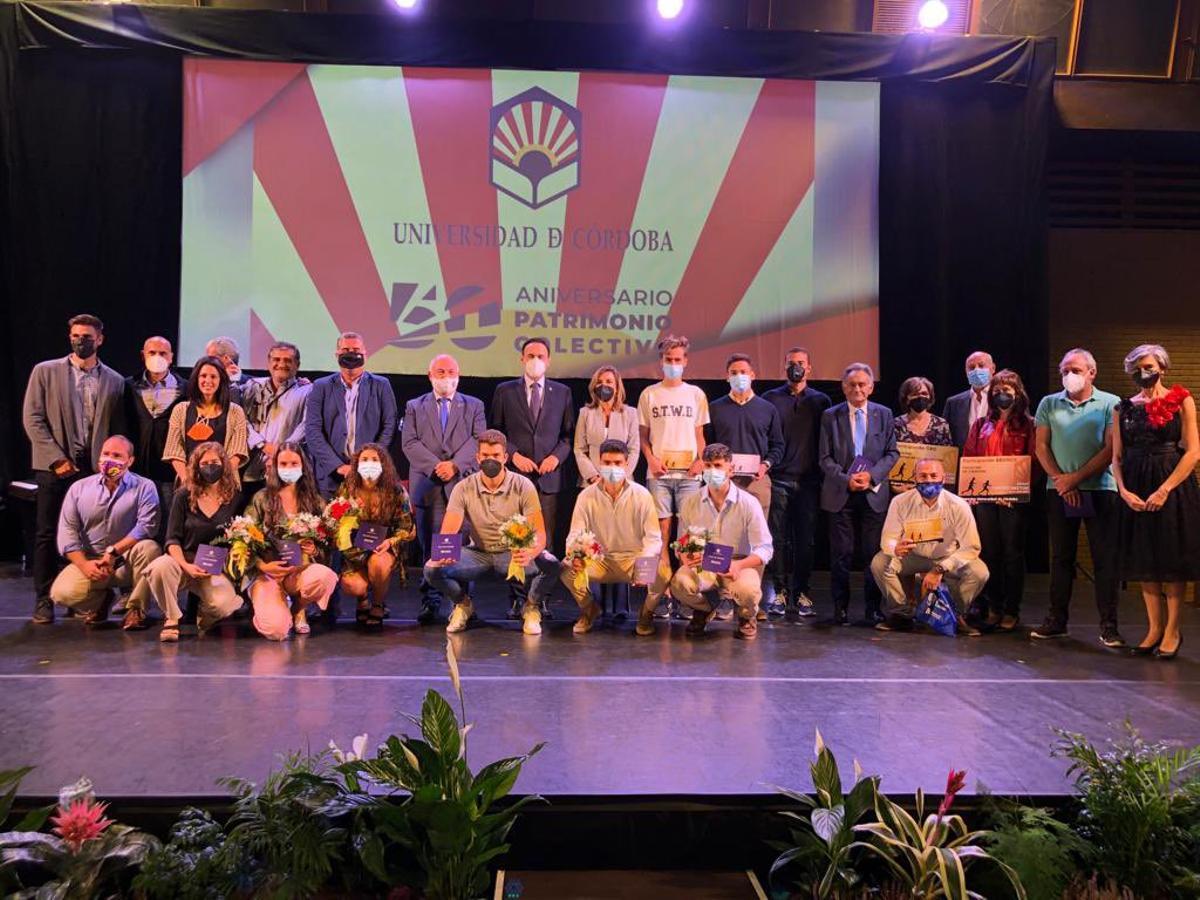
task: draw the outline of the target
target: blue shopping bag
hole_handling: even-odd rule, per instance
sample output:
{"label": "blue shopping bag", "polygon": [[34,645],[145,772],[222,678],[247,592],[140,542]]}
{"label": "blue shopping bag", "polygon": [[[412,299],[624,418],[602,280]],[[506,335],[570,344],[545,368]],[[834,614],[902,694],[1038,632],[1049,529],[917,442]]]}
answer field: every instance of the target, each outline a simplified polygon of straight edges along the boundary
{"label": "blue shopping bag", "polygon": [[925,625],[935,632],[947,636],[955,636],[957,628],[957,618],[954,605],[947,588],[943,583],[935,591],[928,593],[918,606],[914,617],[916,621]]}

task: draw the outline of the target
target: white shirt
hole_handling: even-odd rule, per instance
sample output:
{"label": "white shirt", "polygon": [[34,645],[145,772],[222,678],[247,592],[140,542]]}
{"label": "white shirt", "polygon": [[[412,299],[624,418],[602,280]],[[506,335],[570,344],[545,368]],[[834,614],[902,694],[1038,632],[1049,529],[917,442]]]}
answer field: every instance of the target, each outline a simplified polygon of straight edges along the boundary
{"label": "white shirt", "polygon": [[730,483],[724,503],[718,510],[707,486],[683,499],[678,519],[678,535],[684,534],[689,527],[701,527],[712,532],[714,543],[732,546],[735,557],[740,558],[755,554],[765,566],[773,557],[773,540],[759,501],[747,492]]}
{"label": "white shirt", "polygon": [[[648,429],[650,446],[655,456],[661,458],[665,452],[691,452],[694,461],[698,451],[696,430],[710,423],[707,397],[700,388],[686,382],[669,387],[659,382],[648,387],[641,393],[638,403],[639,425]],[[684,478],[687,473],[680,471],[669,471],[663,478]]]}
{"label": "white shirt", "polygon": [[972,426],[977,420],[987,417],[989,412],[988,395],[987,389],[976,391],[972,389],[972,393],[968,425],[968,427]]}
{"label": "white shirt", "polygon": [[980,553],[980,539],[971,507],[965,500],[943,489],[934,505],[928,505],[917,490],[913,489],[894,497],[890,504],[881,537],[881,549],[887,556],[894,556],[896,545],[903,537],[904,525],[908,522],[941,518],[944,536],[940,542],[917,544],[911,552],[916,556],[937,562],[948,572],[955,573],[967,563],[978,558]]}

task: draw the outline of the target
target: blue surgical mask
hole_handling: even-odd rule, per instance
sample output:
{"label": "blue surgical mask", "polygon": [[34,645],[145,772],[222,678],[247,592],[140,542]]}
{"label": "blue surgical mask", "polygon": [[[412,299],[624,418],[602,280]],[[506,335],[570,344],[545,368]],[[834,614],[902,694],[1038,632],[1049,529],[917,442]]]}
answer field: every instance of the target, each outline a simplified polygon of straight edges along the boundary
{"label": "blue surgical mask", "polygon": [[684,372],[684,365],[680,364],[670,364],[664,363],[662,367],[663,374],[666,379],[681,379]]}
{"label": "blue surgical mask", "polygon": [[705,482],[709,487],[718,488],[722,487],[726,482],[728,477],[726,471],[721,469],[705,469],[703,473],[703,478]]}
{"label": "blue surgical mask", "polygon": [[280,481],[286,484],[295,484],[300,480],[303,474],[303,469],[300,467],[291,467],[287,468],[278,468],[277,473]]}
{"label": "blue surgical mask", "polygon": [[915,484],[916,489],[923,498],[927,500],[931,500],[937,498],[943,489],[943,482],[927,482]]}
{"label": "blue surgical mask", "polygon": [[738,393],[745,393],[749,391],[751,386],[751,379],[749,375],[745,374],[736,374],[728,376],[728,382],[733,392]]}
{"label": "blue surgical mask", "polygon": [[366,460],[361,460],[357,466],[357,472],[365,481],[375,481],[381,476],[383,469],[382,463],[378,461]]}
{"label": "blue surgical mask", "polygon": [[971,386],[976,389],[982,389],[988,385],[991,379],[991,374],[988,368],[982,367],[971,368],[967,376]]}
{"label": "blue surgical mask", "polygon": [[622,466],[600,466],[599,473],[602,479],[611,484],[619,484],[626,478],[626,469]]}

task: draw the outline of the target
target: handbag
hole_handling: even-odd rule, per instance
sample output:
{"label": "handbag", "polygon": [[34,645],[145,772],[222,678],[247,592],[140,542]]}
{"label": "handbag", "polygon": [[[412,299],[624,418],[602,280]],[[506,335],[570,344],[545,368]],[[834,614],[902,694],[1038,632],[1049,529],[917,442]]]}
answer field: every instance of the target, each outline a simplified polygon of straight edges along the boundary
{"label": "handbag", "polygon": [[947,588],[943,583],[935,591],[929,592],[919,604],[914,616],[915,621],[922,623],[936,633],[952,637],[956,635],[957,629],[957,617],[954,605]]}

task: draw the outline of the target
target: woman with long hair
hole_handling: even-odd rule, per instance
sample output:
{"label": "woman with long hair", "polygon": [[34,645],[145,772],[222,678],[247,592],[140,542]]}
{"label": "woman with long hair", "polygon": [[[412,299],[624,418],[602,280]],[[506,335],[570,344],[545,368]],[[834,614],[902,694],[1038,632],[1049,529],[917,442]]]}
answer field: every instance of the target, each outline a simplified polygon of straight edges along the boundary
{"label": "woman with long hair", "polygon": [[[1004,499],[991,502],[968,500],[973,506],[981,543],[981,556],[990,573],[985,592],[976,600],[982,624],[1000,632],[1012,632],[1018,625],[1026,571],[1025,548],[1029,506]],[[1005,369],[994,374],[988,385],[988,415],[972,424],[963,451],[963,456],[1031,456],[1031,467],[1035,459],[1036,425],[1029,411],[1029,399],[1020,376],[1013,371]]]}
{"label": "woman with long hair", "polygon": [[385,614],[385,603],[392,574],[399,560],[403,579],[403,560],[406,544],[415,538],[415,527],[409,495],[400,480],[387,450],[379,444],[369,443],[362,446],[350,459],[350,469],[336,496],[356,500],[360,507],[358,515],[360,526],[369,523],[381,526],[387,536],[372,550],[352,546],[343,550],[342,590],[357,600],[356,620],[362,625],[374,629],[381,627]]}
{"label": "woman with long hair", "polygon": [[242,407],[232,401],[229,377],[221,361],[209,355],[196,360],[184,392],[185,400],[172,409],[162,459],[171,463],[181,484],[186,481],[187,462],[200,443],[215,442],[220,444],[231,459],[235,474],[249,457],[247,420]]}
{"label": "woman with long hair", "polygon": [[192,591],[200,597],[200,606],[197,624],[200,635],[241,607],[242,600],[233,584],[223,575],[210,575],[193,563],[200,544],[210,544],[222,535],[226,526],[242,510],[243,500],[233,459],[218,442],[203,442],[190,453],[184,473],[184,487],[175,493],[168,520],[164,554],[151,564],[145,576],[150,593],[165,616],[159,641],[178,642],[180,635],[179,625],[182,615],[178,597],[182,591]]}
{"label": "woman with long hair", "polygon": [[579,472],[581,487],[599,480],[599,447],[608,439],[620,440],[627,446],[629,453],[625,467],[631,479],[640,455],[640,446],[637,408],[626,404],[625,388],[619,371],[613,365],[603,365],[595,370],[588,387],[589,399],[577,418],[573,449]]}
{"label": "woman with long hair", "polygon": [[1171,364],[1166,350],[1158,344],[1142,344],[1130,351],[1123,364],[1139,391],[1121,402],[1117,412],[1119,426],[1113,429],[1113,472],[1123,504],[1119,526],[1120,574],[1123,581],[1140,581],[1148,620],[1148,631],[1142,642],[1130,651],[1135,656],[1153,655],[1160,660],[1174,660],[1181,646],[1180,616],[1187,583],[1200,579],[1200,488],[1193,473],[1200,458],[1196,405],[1189,391],[1179,384],[1169,388],[1163,383]]}
{"label": "woman with long hair", "polygon": [[[268,550],[257,562],[258,575],[252,581],[248,591],[254,611],[253,624],[258,633],[270,640],[284,640],[294,627],[297,634],[308,634],[307,610],[314,605],[325,611],[338,580],[336,573],[326,565],[326,550],[309,536],[298,541],[302,554],[300,565],[290,565],[280,560],[280,554],[274,549]],[[286,442],[277,448],[273,463],[266,468],[266,485],[253,496],[245,514],[258,523],[273,548],[272,540],[296,540],[285,533],[289,520],[301,514],[322,517],[325,504],[318,492],[312,462],[299,443]]]}

